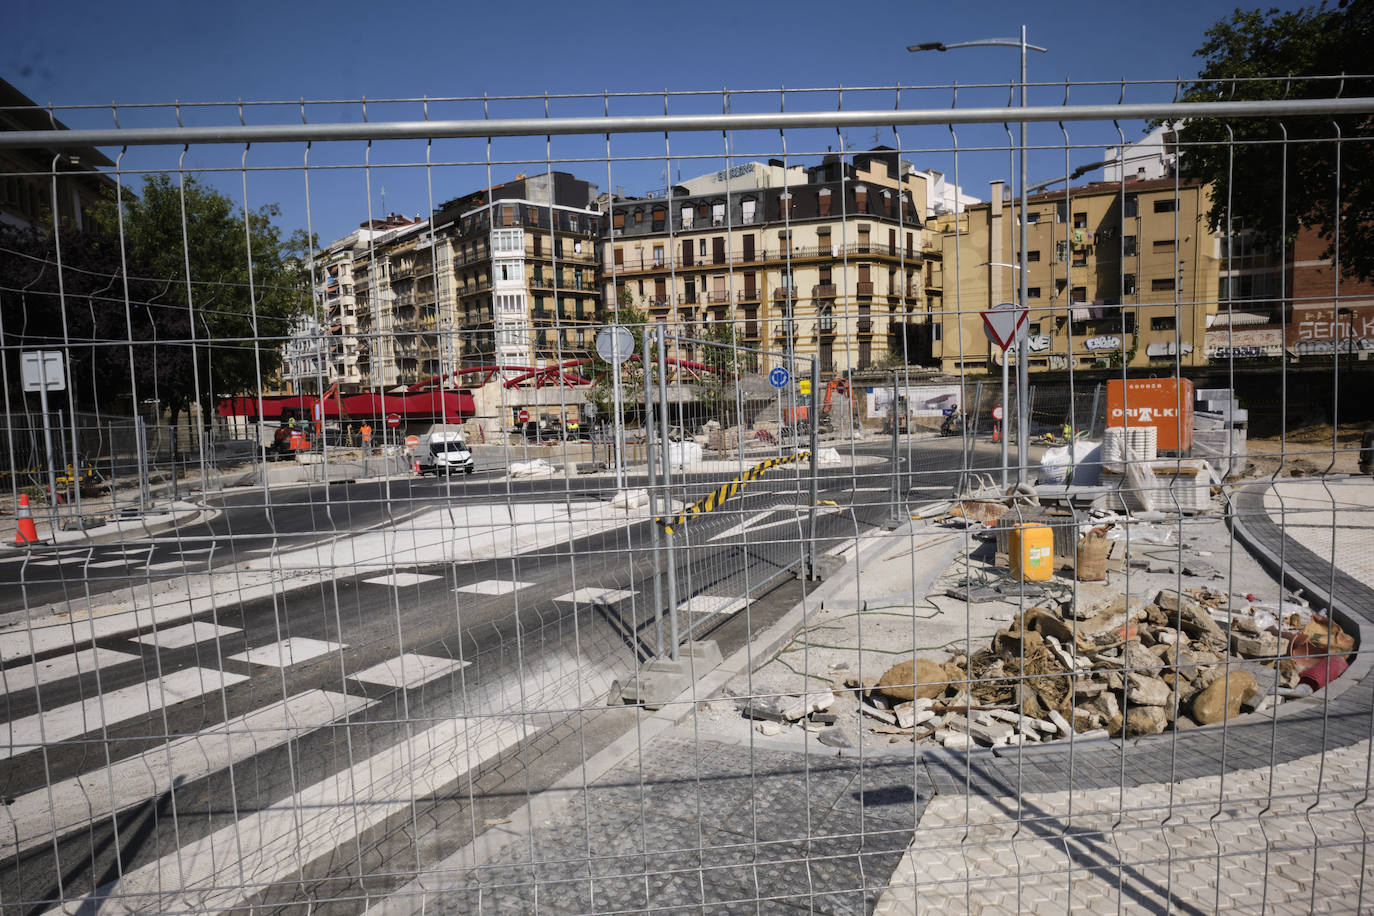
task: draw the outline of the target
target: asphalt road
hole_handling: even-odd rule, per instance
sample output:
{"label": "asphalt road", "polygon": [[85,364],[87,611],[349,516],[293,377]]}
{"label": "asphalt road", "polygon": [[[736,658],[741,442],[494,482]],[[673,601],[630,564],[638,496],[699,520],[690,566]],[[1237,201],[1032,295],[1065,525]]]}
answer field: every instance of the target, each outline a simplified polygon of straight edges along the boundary
{"label": "asphalt road", "polygon": [[[308,892],[330,900],[377,889],[379,872],[401,877],[437,860],[479,828],[478,815],[513,807],[634,723],[625,710],[604,708],[610,684],[654,650],[657,640],[651,522],[610,529],[516,554],[414,566],[393,579],[347,570],[309,587],[222,606],[191,621],[88,640],[73,632],[70,644],[6,664],[4,718],[10,733],[0,784],[10,824],[0,818],[0,911],[28,913],[93,893],[101,911],[150,911],[141,890],[167,884],[169,868],[224,888],[229,899],[286,902]],[[449,480],[417,479],[236,493],[224,498],[218,518],[158,538],[55,556],[50,566],[4,564],[4,608],[14,610],[75,594],[79,596],[237,562],[250,553],[395,527],[438,506],[603,501],[613,495],[605,477],[517,483],[480,475]],[[757,481],[722,509],[687,526],[675,554],[681,625],[731,651],[795,601],[809,495],[799,478],[779,472]],[[817,515],[817,550],[838,548],[891,517],[889,462],[822,470],[819,495],[840,504]],[[917,505],[955,484],[962,461],[956,439],[906,443],[898,488]],[[316,838],[287,856],[245,823],[286,819],[298,835]],[[692,502],[721,482],[722,475],[693,475],[673,479],[676,497]],[[390,804],[357,805],[361,781]],[[885,458],[891,443],[874,441],[855,450]],[[323,823],[301,826],[300,811],[322,811]],[[145,775],[161,768],[167,777],[155,784]]]}

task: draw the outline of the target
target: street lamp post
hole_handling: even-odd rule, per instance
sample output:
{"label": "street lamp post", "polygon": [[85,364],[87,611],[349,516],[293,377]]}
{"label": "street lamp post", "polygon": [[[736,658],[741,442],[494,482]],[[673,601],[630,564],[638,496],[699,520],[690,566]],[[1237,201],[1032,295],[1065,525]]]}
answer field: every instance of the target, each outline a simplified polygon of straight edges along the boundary
{"label": "street lamp post", "polygon": [[[1020,105],[1024,110],[1027,100],[1027,51],[1031,49],[1045,54],[1049,49],[1028,44],[1026,36],[1026,27],[1022,25],[1019,38],[993,38],[947,44],[940,42],[926,42],[908,46],[907,51],[914,52],[934,50],[941,51],[969,47],[1013,47],[1020,49]],[[1021,337],[1018,346],[1017,375],[1018,385],[1017,423],[1018,483],[1026,483],[1029,444],[1028,425],[1028,364],[1029,346],[1027,337]],[[1020,268],[1019,301],[1022,308],[1027,307],[1028,289],[1027,223],[1028,195],[1026,149],[1027,124],[1023,120],[1019,125],[1020,221],[1019,244],[1019,264]],[[1006,405],[1004,403],[1004,435]]]}

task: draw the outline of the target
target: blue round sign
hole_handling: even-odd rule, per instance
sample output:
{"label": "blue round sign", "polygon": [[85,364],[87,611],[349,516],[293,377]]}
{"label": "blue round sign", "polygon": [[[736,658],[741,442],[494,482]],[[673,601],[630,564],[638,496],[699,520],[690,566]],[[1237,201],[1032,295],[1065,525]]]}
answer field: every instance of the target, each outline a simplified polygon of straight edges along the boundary
{"label": "blue round sign", "polygon": [[771,385],[775,388],[780,389],[786,386],[790,378],[789,372],[784,367],[775,367],[770,372],[768,378]]}

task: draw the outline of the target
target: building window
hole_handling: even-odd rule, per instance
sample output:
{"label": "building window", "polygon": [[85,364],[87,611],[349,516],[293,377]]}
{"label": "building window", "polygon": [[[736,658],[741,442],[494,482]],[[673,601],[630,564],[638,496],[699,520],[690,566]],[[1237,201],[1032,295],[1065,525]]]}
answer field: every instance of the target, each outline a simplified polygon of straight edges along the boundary
{"label": "building window", "polygon": [[830,189],[824,188],[818,191],[818,214],[821,216],[829,216],[831,212],[831,193]]}
{"label": "building window", "polygon": [[712,225],[717,227],[725,225],[725,203],[716,203],[712,205]]}
{"label": "building window", "polygon": [[1132,257],[1137,256],[1137,237],[1134,235],[1125,235],[1123,238],[1123,255],[1126,257]]}
{"label": "building window", "polygon": [[1162,213],[1175,212],[1177,208],[1177,202],[1175,198],[1164,199],[1153,201],[1153,211],[1156,213]]}
{"label": "building window", "polygon": [[1039,211],[1028,211],[1026,215],[1026,223],[1029,225],[1038,224],[1040,216]]}
{"label": "building window", "polygon": [[1153,249],[1155,252],[1173,250],[1175,247],[1175,239],[1161,239],[1159,240],[1154,240],[1152,244]]}
{"label": "building window", "polygon": [[662,245],[653,245],[653,263],[655,267],[664,267],[664,249]]}
{"label": "building window", "polygon": [[1075,212],[1073,215],[1073,227],[1077,229],[1082,229],[1087,228],[1087,214],[1084,212]]}
{"label": "building window", "polygon": [[1122,281],[1122,291],[1123,295],[1135,295],[1137,290],[1136,274],[1124,274]]}
{"label": "building window", "polygon": [[1039,262],[1041,259],[1041,254],[1039,250],[1027,250],[1027,262]]}
{"label": "building window", "polygon": [[681,216],[681,229],[688,230],[692,228],[693,216],[693,208],[689,205],[682,207],[680,212]]}
{"label": "building window", "polygon": [[1056,204],[1056,223],[1065,223],[1068,217],[1067,201],[1061,201]]}
{"label": "building window", "polygon": [[625,214],[622,212],[618,212],[613,214],[613,227],[618,230],[623,229],[625,225]]}
{"label": "building window", "polygon": [[1176,329],[1176,318],[1172,316],[1156,317],[1151,318],[1151,331],[1172,331]]}
{"label": "building window", "polygon": [[1086,287],[1082,286],[1072,287],[1071,294],[1071,301],[1076,303],[1079,302],[1087,302],[1087,292]]}
{"label": "building window", "polygon": [[1123,206],[1123,213],[1126,218],[1138,217],[1138,201],[1137,196],[1133,194],[1125,195]]}
{"label": "building window", "polygon": [[1055,261],[1063,261],[1067,259],[1069,250],[1069,245],[1067,240],[1060,240],[1056,242],[1056,250]]}
{"label": "building window", "polygon": [[1171,277],[1166,278],[1156,278],[1151,280],[1151,287],[1152,291],[1172,291],[1175,287],[1175,280]]}
{"label": "building window", "polygon": [[1041,288],[1037,286],[1027,288],[1027,298],[1041,298]]}
{"label": "building window", "polygon": [[856,211],[860,213],[867,213],[867,201],[868,200],[867,189],[861,185],[855,185],[855,191]]}
{"label": "building window", "polygon": [[742,213],[742,221],[746,224],[752,224],[754,221],[756,200],[751,199],[746,199],[741,203]]}
{"label": "building window", "polygon": [[698,240],[699,242],[698,251],[699,257],[704,259],[707,255],[707,242],[705,238],[702,238]]}

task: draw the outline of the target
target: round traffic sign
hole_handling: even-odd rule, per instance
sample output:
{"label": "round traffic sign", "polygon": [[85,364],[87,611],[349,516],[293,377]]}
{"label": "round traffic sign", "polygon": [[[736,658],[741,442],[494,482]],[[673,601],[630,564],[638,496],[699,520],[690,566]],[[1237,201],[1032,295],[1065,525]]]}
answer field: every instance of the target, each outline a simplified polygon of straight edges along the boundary
{"label": "round traffic sign", "polygon": [[1003,408],[999,405],[993,408],[992,415],[993,419],[998,421],[1002,420],[1003,416]]}
{"label": "round traffic sign", "polygon": [[786,386],[791,376],[785,367],[775,367],[769,373],[768,379],[770,384],[775,388],[780,389]]}
{"label": "round traffic sign", "polygon": [[529,413],[527,409],[520,409],[518,416],[519,422],[524,423],[528,422],[530,418]]}
{"label": "round traffic sign", "polygon": [[604,328],[598,332],[595,341],[595,348],[602,359],[614,365],[618,365],[633,354],[634,348],[634,338],[631,332],[623,326],[613,325]]}
{"label": "round traffic sign", "polygon": [[404,441],[405,447],[412,451],[419,447],[419,437],[415,435],[408,435]]}
{"label": "round traffic sign", "polygon": [[386,416],[385,420],[387,427],[396,428],[401,424],[401,416],[395,413],[391,413]]}

